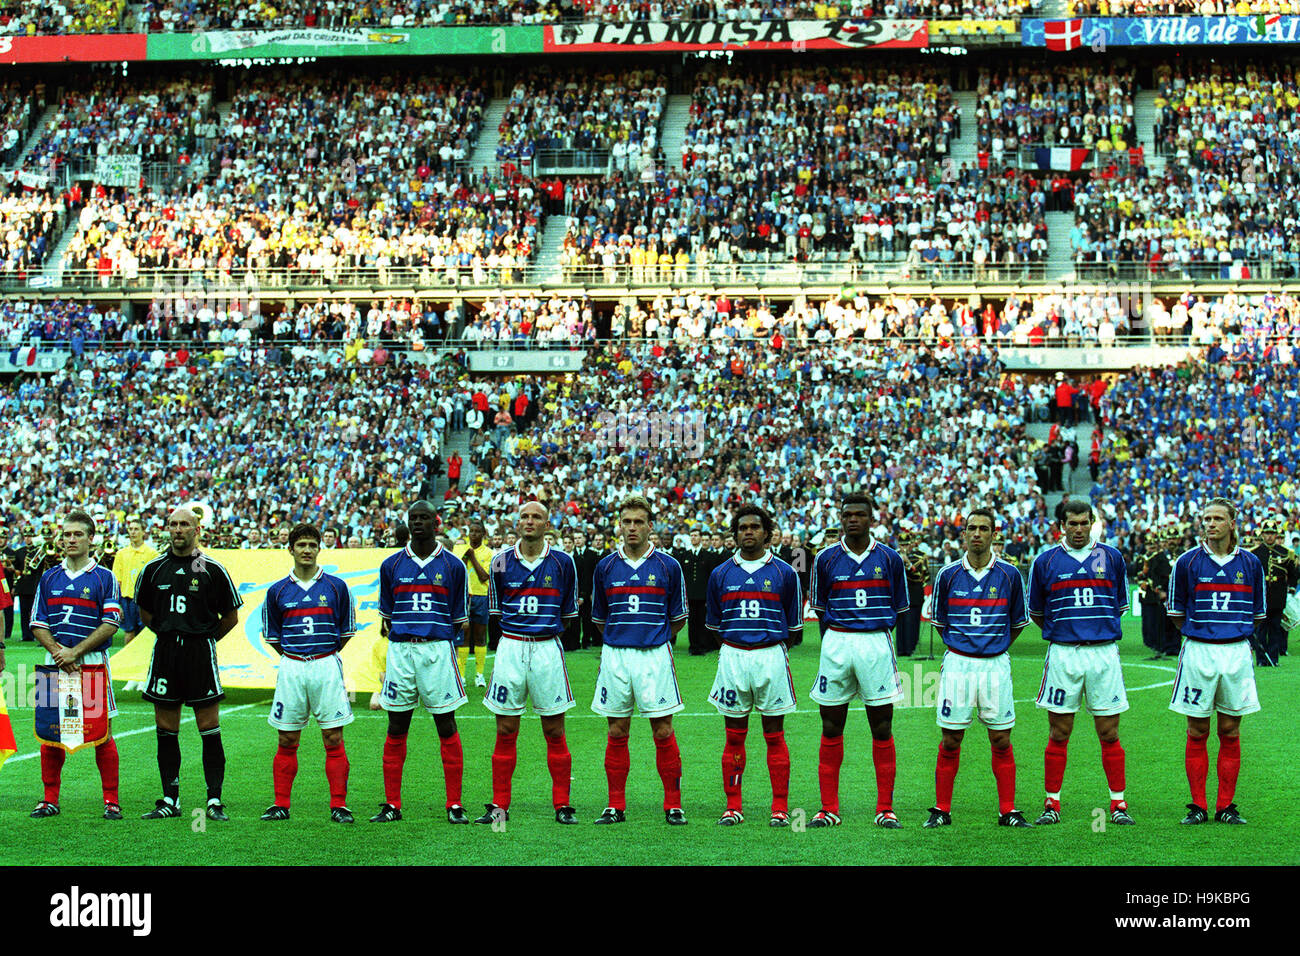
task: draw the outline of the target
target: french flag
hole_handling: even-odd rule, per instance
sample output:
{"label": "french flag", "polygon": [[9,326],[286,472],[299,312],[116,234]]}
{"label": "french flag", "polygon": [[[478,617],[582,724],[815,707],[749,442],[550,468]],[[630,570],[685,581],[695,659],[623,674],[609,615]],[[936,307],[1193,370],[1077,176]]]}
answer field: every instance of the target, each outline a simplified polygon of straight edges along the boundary
{"label": "french flag", "polygon": [[1059,148],[1039,148],[1035,150],[1035,161],[1038,168],[1044,170],[1079,170],[1090,157],[1092,150],[1085,148]]}
{"label": "french flag", "polygon": [[25,368],[34,367],[36,359],[37,349],[35,346],[25,346],[10,350],[9,355],[9,360],[12,365],[19,368]]}
{"label": "french flag", "polygon": [[1081,17],[1067,20],[1044,21],[1044,41],[1047,49],[1057,51],[1068,51],[1082,47],[1083,21]]}

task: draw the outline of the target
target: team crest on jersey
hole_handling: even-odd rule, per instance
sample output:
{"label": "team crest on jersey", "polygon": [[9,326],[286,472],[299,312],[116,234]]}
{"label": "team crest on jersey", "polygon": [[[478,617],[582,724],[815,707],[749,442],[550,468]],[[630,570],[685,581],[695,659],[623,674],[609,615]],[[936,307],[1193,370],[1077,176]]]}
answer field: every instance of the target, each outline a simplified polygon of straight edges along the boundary
{"label": "team crest on jersey", "polygon": [[997,587],[990,587],[988,594],[991,599],[997,596]]}
{"label": "team crest on jersey", "polygon": [[655,582],[655,577],[653,574],[649,574],[647,581],[649,586],[654,586]]}
{"label": "team crest on jersey", "polygon": [[198,582],[196,578],[191,578],[189,585],[189,591],[198,591]]}
{"label": "team crest on jersey", "polygon": [[552,582],[552,576],[548,575],[544,577],[544,583],[548,585]]}
{"label": "team crest on jersey", "polygon": [[763,590],[771,590],[771,583],[770,579],[764,579],[763,586]]}
{"label": "team crest on jersey", "polygon": [[441,582],[442,578],[442,574],[440,572],[436,574],[435,575],[435,582]]}
{"label": "team crest on jersey", "polygon": [[874,569],[874,577],[880,577],[882,574],[883,568],[878,564]]}
{"label": "team crest on jersey", "polygon": [[89,596],[91,592],[89,587],[84,587],[82,592],[84,596]]}
{"label": "team crest on jersey", "polygon": [[1243,573],[1239,570],[1236,574],[1236,582],[1239,583],[1243,582],[1244,577]]}
{"label": "team crest on jersey", "polygon": [[319,603],[323,606],[328,603],[328,599],[326,595],[321,595],[319,598]]}

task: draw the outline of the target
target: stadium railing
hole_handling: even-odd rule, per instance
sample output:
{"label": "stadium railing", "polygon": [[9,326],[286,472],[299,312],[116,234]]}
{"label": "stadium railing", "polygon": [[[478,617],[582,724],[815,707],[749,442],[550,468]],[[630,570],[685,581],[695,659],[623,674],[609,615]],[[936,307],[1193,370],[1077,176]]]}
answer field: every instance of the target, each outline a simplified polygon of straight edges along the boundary
{"label": "stadium railing", "polygon": [[[1231,263],[1163,261],[1153,264],[1146,260],[1114,260],[1106,262],[1078,262],[1073,266],[1078,281],[1112,281],[1116,280],[1158,282],[1179,281],[1199,282],[1222,281],[1253,283],[1265,282],[1272,283],[1285,279],[1296,279],[1300,273],[1295,262],[1285,259],[1261,258],[1234,259]],[[1242,271],[1243,265],[1249,274]]]}
{"label": "stadium railing", "polygon": [[36,286],[49,290],[122,291],[126,292],[199,286],[210,289],[237,288],[284,291],[314,289],[335,291],[419,288],[472,290],[505,287],[565,287],[658,288],[680,286],[747,284],[809,286],[872,282],[1043,282],[1046,278],[1045,263],[990,264],[909,262],[905,260],[881,262],[826,261],[801,262],[784,260],[634,267],[629,265],[552,265],[533,262],[510,268],[484,266],[477,277],[473,268],[436,266],[337,267],[321,270],[304,270],[296,267],[223,270],[214,265],[199,269],[136,269],[131,275],[65,267],[57,277],[52,273],[36,275],[0,274],[0,291],[11,292]]}

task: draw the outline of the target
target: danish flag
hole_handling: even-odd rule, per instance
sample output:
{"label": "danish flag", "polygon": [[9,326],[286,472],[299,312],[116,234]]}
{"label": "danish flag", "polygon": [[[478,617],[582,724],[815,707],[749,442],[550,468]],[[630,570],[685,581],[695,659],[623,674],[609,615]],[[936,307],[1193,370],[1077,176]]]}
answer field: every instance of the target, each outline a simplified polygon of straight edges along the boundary
{"label": "danish flag", "polygon": [[1081,18],[1044,22],[1044,41],[1047,49],[1057,51],[1066,51],[1076,49],[1082,46],[1083,22]]}

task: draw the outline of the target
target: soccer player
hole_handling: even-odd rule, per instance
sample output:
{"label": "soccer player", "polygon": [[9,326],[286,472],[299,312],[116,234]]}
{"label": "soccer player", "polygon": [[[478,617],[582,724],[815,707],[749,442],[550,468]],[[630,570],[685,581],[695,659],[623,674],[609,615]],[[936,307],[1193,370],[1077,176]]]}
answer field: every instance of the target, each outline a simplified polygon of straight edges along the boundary
{"label": "soccer player", "polygon": [[[122,598],[122,629],[125,633],[124,642],[128,644],[136,637],[142,626],[137,607],[133,598],[127,595],[135,595],[136,582],[143,567],[159,553],[146,542],[144,526],[138,516],[133,516],[128,520],[127,529],[130,545],[116,552],[111,570],[117,580]],[[127,691],[140,690],[144,687],[142,682],[133,680],[126,683],[123,689]]]}
{"label": "soccer player", "polygon": [[192,511],[178,507],[168,518],[169,548],[140,571],[135,598],[144,625],[154,631],[156,639],[142,697],[154,704],[158,744],[157,756],[163,792],[154,809],[143,815],[144,820],[179,817],[179,774],[182,761],[178,737],[182,703],[193,708],[202,743],[202,759],[208,798],[205,812],[208,820],[228,821],[221,798],[226,763],[219,725],[219,703],[224,697],[214,645],[237,625],[242,598],[225,568],[196,549],[198,523]]}
{"label": "soccer player", "polygon": [[290,549],[295,564],[292,572],[269,587],[263,607],[263,637],[281,657],[274,696],[268,721],[278,731],[279,743],[272,765],[274,802],[261,816],[262,821],[289,820],[291,792],[298,765],[297,756],[301,733],[312,715],[321,729],[325,751],[325,770],[330,792],[331,821],[341,823],[355,822],[346,800],[349,766],[343,739],[343,727],[354,721],[339,653],[355,632],[354,605],[345,581],[324,571],[316,564],[321,547],[321,532],[312,524],[299,524],[290,531]]}
{"label": "soccer player", "polygon": [[902,556],[871,536],[874,502],[864,494],[849,494],[841,501],[841,539],[820,552],[814,562],[810,606],[817,615],[823,635],[819,671],[809,697],[819,704],[823,730],[819,754],[819,778],[822,808],[808,824],[812,827],[839,826],[839,778],[843,757],[843,736],[850,702],[855,695],[864,703],[872,740],[872,755],[877,787],[875,825],[892,830],[901,826],[892,808],[896,766],[896,750],[892,732],[893,704],[904,699],[890,632],[897,626],[898,615],[909,608],[908,585]]}
{"label": "soccer player", "polygon": [[518,544],[493,556],[489,584],[489,613],[500,618],[501,635],[485,705],[496,715],[496,742],[492,759],[493,800],[475,823],[486,824],[507,820],[519,727],[526,701],[531,698],[534,711],[539,715],[547,748],[547,761],[552,781],[552,798],[557,823],[571,825],[578,822],[574,808],[569,805],[571,757],[565,738],[564,713],[575,705],[561,646],[567,620],[578,616],[576,568],[571,556],[546,544],[544,535],[549,526],[549,511],[540,501],[527,501],[521,508],[517,520]]}
{"label": "soccer player", "polygon": [[463,679],[466,672],[469,654],[472,649],[475,656],[476,672],[475,684],[479,687],[485,687],[487,628],[489,617],[487,603],[489,572],[493,551],[485,543],[485,527],[481,521],[475,520],[469,526],[468,541],[460,546],[456,556],[466,564],[469,584],[469,622],[465,630],[465,641],[457,648],[458,664]]}
{"label": "soccer player", "polygon": [[468,700],[456,663],[454,641],[466,622],[468,597],[465,565],[436,540],[437,516],[432,504],[422,499],[411,506],[406,517],[411,536],[407,547],[385,559],[380,568],[379,610],[389,641],[380,706],[388,712],[388,728],[382,755],[385,801],[369,822],[385,823],[401,820],[401,785],[412,715],[418,701],[433,715],[440,742],[446,794],[447,823],[468,824],[469,817],[461,805],[463,751],[454,712]]}
{"label": "soccer player", "polygon": [[1049,738],[1045,753],[1045,807],[1035,824],[1048,825],[1060,822],[1060,797],[1067,758],[1067,744],[1084,695],[1100,741],[1103,768],[1110,791],[1111,822],[1120,825],[1134,824],[1125,800],[1125,753],[1119,739],[1119,715],[1129,708],[1119,656],[1122,617],[1129,605],[1126,564],[1118,550],[1102,543],[1092,543],[1093,509],[1087,501],[1073,500],[1063,502],[1063,543],[1040,553],[1032,565],[1028,599],[1030,615],[1049,644],[1036,706],[1048,710]]}
{"label": "soccer player", "polygon": [[966,552],[961,561],[943,567],[934,584],[932,620],[947,648],[942,664],[937,708],[942,737],[936,765],[936,801],[924,828],[952,825],[951,805],[962,740],[976,710],[988,733],[999,806],[999,825],[1014,827],[1031,826],[1015,805],[1015,765],[1010,736],[1015,718],[1009,648],[1029,622],[1022,579],[1016,567],[995,557],[991,550],[995,520],[992,510],[976,507],[967,514],[963,530]]}
{"label": "soccer player", "polygon": [[1168,610],[1171,620],[1180,628],[1184,640],[1179,656],[1170,709],[1187,717],[1185,765],[1192,800],[1182,824],[1201,824],[1208,821],[1206,790],[1210,717],[1216,710],[1219,747],[1217,762],[1218,786],[1215,821],[1231,824],[1246,824],[1233,799],[1240,766],[1240,727],[1243,716],[1261,710],[1256,687],[1250,641],[1256,627],[1266,616],[1264,570],[1256,555],[1238,546],[1234,505],[1225,498],[1213,498],[1202,510],[1203,543],[1177,557],[1170,577]]}
{"label": "soccer player", "polygon": [[683,572],[677,561],[652,545],[648,537],[653,524],[653,511],[646,497],[633,494],[620,505],[621,547],[596,563],[593,578],[591,621],[601,631],[603,644],[592,710],[609,718],[605,766],[608,783],[608,804],[596,824],[624,823],[626,806],[625,788],[630,766],[628,738],[634,704],[649,721],[656,749],[656,764],[664,789],[664,811],[667,824],[683,825],[687,822],[681,806],[681,758],[673,728],[672,715],[684,709],[674,667],[670,637],[683,627],[688,617]]}
{"label": "soccer player", "polygon": [[[96,763],[100,774],[104,804],[103,819],[122,820],[119,802],[119,757],[112,731],[112,720],[117,714],[110,675],[108,651],[121,619],[120,590],[112,573],[89,556],[96,530],[93,520],[83,511],[74,511],[66,517],[61,535],[64,557],[62,563],[44,572],[37,587],[31,622],[33,637],[47,650],[46,664],[55,665],[65,672],[77,673],[83,663],[105,665],[105,687],[95,689],[97,699],[106,701],[109,732],[104,741],[95,747]],[[61,772],[67,753],[62,747],[41,744],[40,757],[44,798],[29,815],[35,819],[58,815]]]}
{"label": "soccer player", "polygon": [[746,758],[745,743],[751,711],[757,709],[761,718],[772,790],[770,827],[789,827],[788,794],[790,759],[783,728],[784,715],[796,710],[796,697],[786,647],[797,645],[802,637],[802,597],[796,571],[769,551],[774,520],[761,506],[751,504],[740,507],[732,517],[731,533],[739,543],[739,552],[712,570],[706,592],[706,627],[719,633],[721,644],[716,675],[710,698],[724,719],[726,735],[722,759],[723,788],[727,805],[718,825],[733,826],[743,822],[742,781]]}

